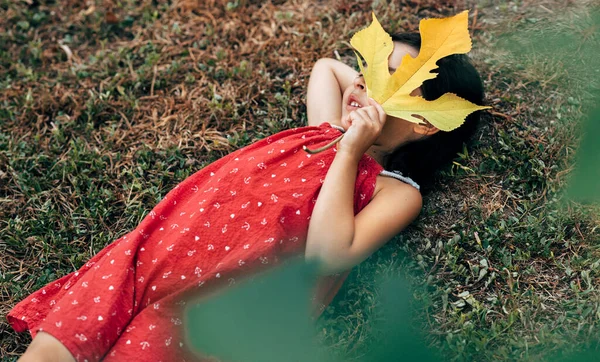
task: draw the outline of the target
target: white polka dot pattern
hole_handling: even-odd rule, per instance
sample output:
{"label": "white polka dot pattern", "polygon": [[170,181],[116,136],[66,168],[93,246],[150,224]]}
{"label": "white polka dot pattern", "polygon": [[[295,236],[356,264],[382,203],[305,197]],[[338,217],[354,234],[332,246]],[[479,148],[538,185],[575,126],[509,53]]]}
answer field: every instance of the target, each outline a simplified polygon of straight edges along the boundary
{"label": "white polka dot pattern", "polygon": [[[318,127],[305,127],[281,132],[226,156],[189,177],[174,188],[145,218],[135,230],[113,242],[95,256],[79,270],[47,285],[17,305],[9,314],[9,321],[16,330],[48,331],[61,340],[80,361],[94,361],[103,357],[105,361],[142,360],[166,360],[184,360],[186,351],[181,333],[183,298],[193,293],[198,296],[235,284],[247,277],[303,252],[309,219],[322,183],[335,154],[333,149],[311,156],[300,150],[304,145],[314,148],[328,143],[339,135],[339,131],[325,124]],[[360,211],[368,202],[373,192],[376,177],[382,169],[371,157],[364,156],[360,163],[356,181],[355,212]]]}

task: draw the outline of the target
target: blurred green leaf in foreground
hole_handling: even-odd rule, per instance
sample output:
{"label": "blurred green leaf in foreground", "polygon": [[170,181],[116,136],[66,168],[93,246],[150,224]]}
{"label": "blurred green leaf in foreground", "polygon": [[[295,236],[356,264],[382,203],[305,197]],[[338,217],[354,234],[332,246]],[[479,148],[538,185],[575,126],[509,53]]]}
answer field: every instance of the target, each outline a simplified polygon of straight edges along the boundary
{"label": "blurred green leaf in foreground", "polygon": [[228,361],[266,362],[289,361],[328,361],[314,342],[314,329],[311,325],[309,314],[309,299],[313,266],[299,262],[285,268],[281,268],[226,290],[218,296],[196,304],[187,311],[187,336],[192,345],[203,353],[216,356]]}
{"label": "blurred green leaf in foreground", "polygon": [[587,120],[583,125],[583,136],[579,147],[577,165],[573,174],[568,190],[568,196],[576,201],[600,203],[600,99],[596,99],[597,108],[593,110]]}
{"label": "blurred green leaf in foreground", "polygon": [[[303,261],[296,261],[288,266],[279,268],[238,286],[230,288],[218,296],[192,305],[186,312],[186,334],[191,345],[203,354],[212,355],[229,362],[278,362],[287,361],[310,362],[331,362],[339,361],[317,342],[315,329],[310,316],[310,293],[314,285],[316,267]],[[366,362],[407,360],[438,361],[425,345],[424,341],[411,325],[410,303],[412,296],[406,281],[399,279],[390,279],[382,284],[381,324],[377,327],[384,336],[362,360]]]}

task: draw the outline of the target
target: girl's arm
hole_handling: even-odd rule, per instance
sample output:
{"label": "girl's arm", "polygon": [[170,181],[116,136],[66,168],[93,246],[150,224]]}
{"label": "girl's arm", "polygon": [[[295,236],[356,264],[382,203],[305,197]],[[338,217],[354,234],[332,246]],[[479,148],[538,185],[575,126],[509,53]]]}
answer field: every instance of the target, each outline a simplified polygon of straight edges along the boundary
{"label": "girl's arm", "polygon": [[350,113],[351,125],[340,143],[335,157],[329,169],[315,205],[309,225],[305,254],[307,259],[316,259],[322,263],[321,272],[325,274],[346,270],[363,261],[416,218],[421,210],[422,201],[419,191],[409,185],[391,180],[385,184],[364,209],[355,218],[353,208],[354,192],[358,163],[363,154],[378,136],[385,121],[385,113],[379,104],[371,100],[372,107],[364,107]]}
{"label": "girl's arm", "polygon": [[341,113],[342,96],[345,89],[350,86],[358,74],[354,69],[336,60],[328,58],[322,58],[317,61],[313,67],[310,77],[307,92],[307,111],[308,125],[318,125],[324,122],[329,122],[333,124],[339,124]]}

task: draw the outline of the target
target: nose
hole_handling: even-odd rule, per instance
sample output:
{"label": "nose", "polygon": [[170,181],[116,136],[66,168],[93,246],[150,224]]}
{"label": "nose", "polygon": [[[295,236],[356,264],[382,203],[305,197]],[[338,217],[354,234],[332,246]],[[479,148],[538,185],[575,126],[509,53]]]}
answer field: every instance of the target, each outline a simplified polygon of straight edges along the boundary
{"label": "nose", "polygon": [[361,74],[354,79],[353,84],[355,89],[365,90],[366,86],[364,80],[364,78]]}

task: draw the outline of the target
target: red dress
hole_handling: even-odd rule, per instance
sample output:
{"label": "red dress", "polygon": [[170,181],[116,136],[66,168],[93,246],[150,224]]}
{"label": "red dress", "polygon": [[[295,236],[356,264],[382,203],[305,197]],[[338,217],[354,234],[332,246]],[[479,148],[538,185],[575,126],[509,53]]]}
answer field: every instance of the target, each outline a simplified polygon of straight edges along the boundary
{"label": "red dress", "polygon": [[[303,145],[318,147],[328,143],[340,135],[340,131],[326,123],[316,127],[305,127],[283,131],[237,151],[205,167],[176,186],[145,218],[136,229],[107,246],[76,272],[67,275],[37,291],[15,306],[8,315],[9,324],[17,331],[29,330],[33,336],[42,330],[58,338],[79,361],[95,361],[101,359],[108,361],[156,361],[193,360],[186,351],[180,331],[182,307],[191,295],[208,295],[217,289],[235,284],[243,278],[268,268],[289,257],[303,254],[310,216],[323,181],[336,152],[334,148],[312,156],[302,150]],[[373,193],[377,175],[383,170],[376,161],[366,155],[360,160],[355,189],[354,210],[357,214],[369,201]]]}

